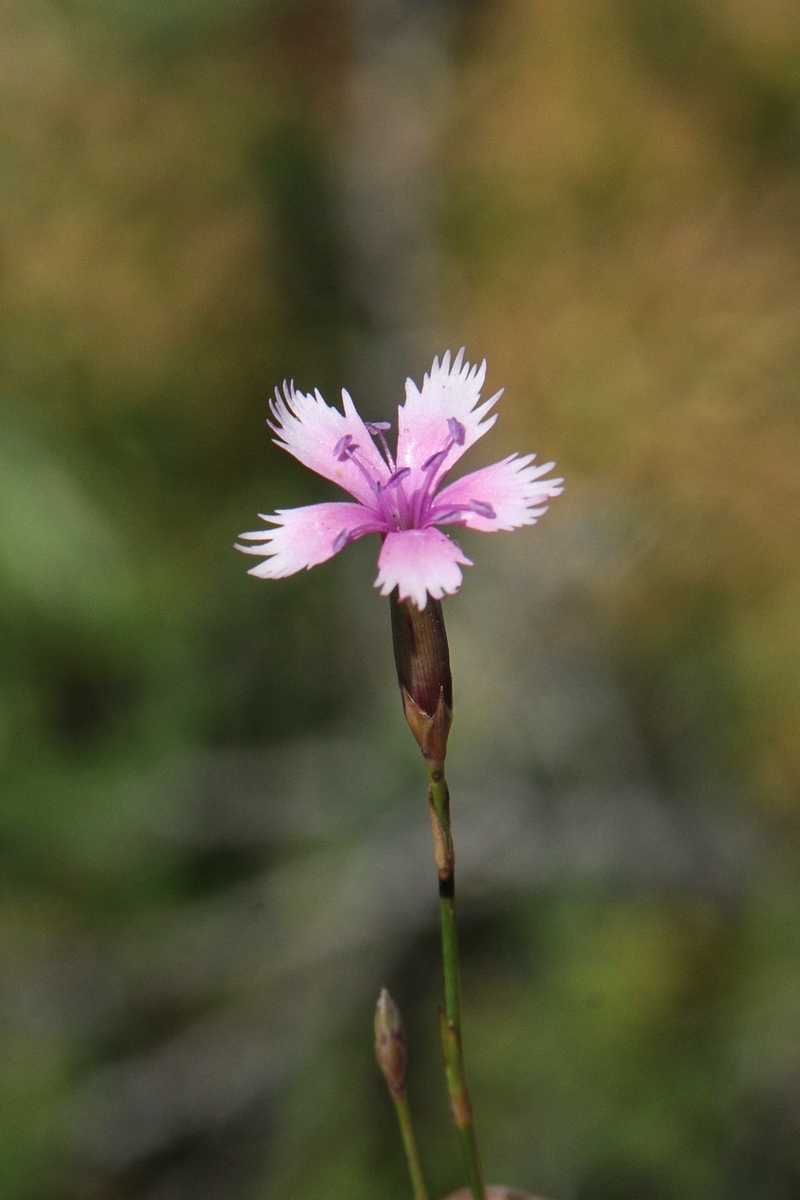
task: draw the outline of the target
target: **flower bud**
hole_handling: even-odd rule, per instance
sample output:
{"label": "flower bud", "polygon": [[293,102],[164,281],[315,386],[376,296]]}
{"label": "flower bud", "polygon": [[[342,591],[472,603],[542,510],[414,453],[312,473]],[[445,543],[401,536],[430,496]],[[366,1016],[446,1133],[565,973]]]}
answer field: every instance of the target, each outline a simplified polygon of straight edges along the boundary
{"label": "flower bud", "polygon": [[452,720],[452,684],[447,636],[440,602],[429,597],[425,608],[421,612],[410,599],[400,601],[396,591],[391,594],[391,611],[393,644],[397,673],[406,719],[430,769],[441,769],[444,763],[447,741]]}
{"label": "flower bud", "polygon": [[[486,1200],[537,1200],[537,1198],[528,1193],[524,1193],[516,1190],[503,1187],[488,1186],[486,1189]],[[445,1200],[472,1200],[472,1193],[469,1189],[465,1188],[457,1191],[449,1195]]]}
{"label": "flower bud", "polygon": [[383,988],[378,999],[375,1015],[375,1055],[393,1099],[401,1099],[405,1092],[406,1043],[400,1012],[387,990]]}

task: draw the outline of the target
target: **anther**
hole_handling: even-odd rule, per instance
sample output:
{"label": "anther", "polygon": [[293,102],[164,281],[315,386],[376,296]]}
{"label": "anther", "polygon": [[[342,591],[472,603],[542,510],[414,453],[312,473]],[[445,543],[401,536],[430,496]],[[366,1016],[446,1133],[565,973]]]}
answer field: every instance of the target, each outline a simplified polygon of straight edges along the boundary
{"label": "anther", "polygon": [[403,467],[394,472],[387,481],[385,485],[386,488],[395,488],[406,478],[411,474],[411,469],[407,467]]}
{"label": "anther", "polygon": [[345,529],[341,530],[332,543],[333,552],[336,553],[349,543],[358,539],[366,534],[375,532],[376,528],[374,524],[366,523],[349,530]]}
{"label": "anther", "polygon": [[496,519],[496,510],[489,504],[478,500],[472,499],[469,504],[474,513],[487,519]]}
{"label": "anther", "polygon": [[334,456],[340,461],[345,461],[360,447],[352,439],[352,435],[348,433],[338,440],[333,451]]}
{"label": "anther", "polygon": [[463,509],[458,508],[442,512],[435,511],[430,519],[435,523],[467,524],[463,514]]}
{"label": "anther", "polygon": [[466,435],[466,430],[464,425],[454,417],[448,418],[448,429],[453,440],[458,446],[464,446]]}
{"label": "anther", "polygon": [[365,425],[370,435],[379,439],[387,465],[392,472],[395,467],[395,461],[389,447],[385,436],[385,432],[391,429],[391,422],[372,422]]}
{"label": "anther", "polygon": [[427,472],[441,465],[449,452],[450,446],[448,446],[437,452],[426,460],[422,467],[423,472]]}

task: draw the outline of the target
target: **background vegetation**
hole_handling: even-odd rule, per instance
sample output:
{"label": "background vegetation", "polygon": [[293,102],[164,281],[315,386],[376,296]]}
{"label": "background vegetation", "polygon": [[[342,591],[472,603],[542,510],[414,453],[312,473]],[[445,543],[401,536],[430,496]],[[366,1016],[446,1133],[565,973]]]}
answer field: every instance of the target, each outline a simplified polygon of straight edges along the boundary
{"label": "background vegetation", "polygon": [[783,0],[49,0],[4,0],[0,44],[0,737],[2,766],[0,933],[0,1196],[9,1200],[398,1200],[408,1193],[390,1109],[371,1059],[371,1011],[380,983],[393,988],[410,1026],[412,1103],[436,1196],[462,1181],[434,1043],[439,984],[433,875],[420,767],[394,693],[386,605],[373,591],[374,547],[359,544],[316,572],[272,585],[250,579],[230,545],[255,514],[332,494],[271,445],[264,424],[268,394],[286,375],[334,400],[344,384],[373,417],[391,415],[407,373],[417,377],[447,345],[489,362],[489,385],[506,387],[499,426],[473,463],[528,447],[559,462],[569,489],[537,529],[463,543],[477,564],[447,608],[457,693],[451,769],[462,888],[468,1056],[489,1177],[563,1200],[793,1200],[800,1192],[800,740],[800,459],[800,14]]}

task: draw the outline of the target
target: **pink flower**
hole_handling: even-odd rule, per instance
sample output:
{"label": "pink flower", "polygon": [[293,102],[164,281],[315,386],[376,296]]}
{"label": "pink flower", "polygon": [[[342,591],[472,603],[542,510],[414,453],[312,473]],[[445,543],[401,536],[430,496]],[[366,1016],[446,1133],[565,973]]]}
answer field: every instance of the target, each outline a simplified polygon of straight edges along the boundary
{"label": "pink flower", "polygon": [[281,578],[329,559],[350,542],[374,532],[382,539],[375,584],[385,596],[398,587],[400,600],[412,599],[420,611],[425,608],[428,594],[437,600],[458,590],[462,580],[460,565],[472,565],[461,549],[436,526],[459,525],[488,533],[533,524],[546,510],[548,500],[562,492],[563,479],[542,479],[555,465],[532,466],[535,455],[512,456],[471,473],[442,488],[443,479],[463,454],[495,423],[496,415],[487,416],[502,392],[479,404],[487,364],[475,367],[463,361],[463,348],[451,364],[449,351],[425,375],[421,391],[408,379],[404,404],[398,410],[397,456],[391,454],[385,435],[389,423],[366,424],[360,418],[347,391],[343,391],[344,414],[326,404],[319,392],[303,394],[287,383],[270,404],[277,443],[305,465],[349,492],[356,502],[327,502],[261,516],[275,528],[240,534],[243,540],[257,544],[235,548],[266,559],[248,573],[263,578]]}

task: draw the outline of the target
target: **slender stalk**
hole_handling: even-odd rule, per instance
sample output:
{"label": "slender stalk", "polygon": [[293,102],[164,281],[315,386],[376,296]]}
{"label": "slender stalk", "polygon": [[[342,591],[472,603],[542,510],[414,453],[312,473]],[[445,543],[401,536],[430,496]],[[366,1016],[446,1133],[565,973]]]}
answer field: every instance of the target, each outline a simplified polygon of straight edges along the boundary
{"label": "slender stalk", "polygon": [[452,1111],[462,1149],[473,1200],[485,1200],[485,1188],[468,1092],[464,1065],[459,961],[455,905],[455,863],[449,811],[449,793],[442,764],[429,765],[429,797],[435,854],[439,879],[439,886],[445,1005],[440,1015],[441,1033],[446,1075]]}
{"label": "slender stalk", "polygon": [[423,1175],[406,1094],[399,1096],[392,1095],[394,1103],[413,1189],[414,1200],[428,1200],[428,1192]]}

